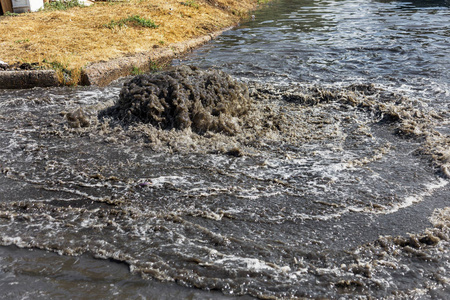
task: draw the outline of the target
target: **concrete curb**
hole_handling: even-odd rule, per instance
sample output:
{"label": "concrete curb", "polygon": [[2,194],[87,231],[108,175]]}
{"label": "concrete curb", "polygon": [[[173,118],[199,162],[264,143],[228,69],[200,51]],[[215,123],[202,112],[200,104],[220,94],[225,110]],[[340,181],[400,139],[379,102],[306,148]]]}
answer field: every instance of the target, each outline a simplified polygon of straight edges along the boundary
{"label": "concrete curb", "polygon": [[23,89],[37,87],[45,87],[58,86],[59,82],[55,70],[26,70],[24,71],[0,71],[0,89]]}
{"label": "concrete curb", "polygon": [[111,82],[121,77],[131,75],[134,68],[137,68],[141,71],[146,72],[150,71],[155,64],[167,63],[176,57],[184,54],[210,41],[232,27],[230,27],[223,30],[183,42],[173,44],[168,47],[161,48],[157,48],[151,51],[135,54],[131,56],[118,58],[113,60],[95,63],[90,65],[83,70],[81,80],[81,85],[90,85],[105,86]]}
{"label": "concrete curb", "polygon": [[[210,41],[233,27],[230,27],[225,29],[203,36],[186,41],[170,45],[163,48],[157,48],[153,50],[107,61],[94,63],[88,66],[82,71],[80,85],[90,85],[105,86],[114,80],[126,76],[131,75],[134,67],[144,72],[148,72],[157,64],[165,63],[169,62],[176,57],[184,54]],[[55,70],[28,70],[26,71],[0,71],[0,89],[23,89],[37,87],[43,87],[60,86]]]}

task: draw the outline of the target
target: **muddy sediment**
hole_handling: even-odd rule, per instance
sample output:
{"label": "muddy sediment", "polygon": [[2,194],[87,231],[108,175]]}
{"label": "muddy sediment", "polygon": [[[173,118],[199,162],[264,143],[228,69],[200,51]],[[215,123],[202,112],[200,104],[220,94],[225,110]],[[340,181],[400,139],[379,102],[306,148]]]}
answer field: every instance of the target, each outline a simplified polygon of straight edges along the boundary
{"label": "muddy sediment", "polygon": [[100,116],[110,116],[124,123],[133,123],[140,122],[150,124],[157,128],[182,130],[188,128],[197,133],[203,134],[209,131],[233,134],[240,130],[237,119],[247,113],[251,105],[248,90],[246,85],[235,80],[223,72],[214,69],[204,71],[194,67],[186,66],[179,66],[163,72],[137,76],[125,84],[120,94],[120,98],[115,106],[103,112]]}
{"label": "muddy sediment", "polygon": [[[336,282],[335,286],[343,293],[348,294],[366,288],[374,288],[384,285],[382,278],[389,278],[393,281],[404,276],[421,276],[421,283],[414,289],[409,291],[399,290],[393,290],[388,297],[393,299],[422,297],[435,287],[441,288],[439,292],[432,292],[433,298],[442,299],[450,290],[449,286],[450,280],[445,268],[441,263],[445,259],[450,243],[450,208],[436,209],[430,218],[432,226],[422,232],[403,236],[381,236],[375,241],[358,247],[352,251],[352,255],[359,259],[341,264],[342,279]],[[424,270],[421,266],[424,262],[432,268]],[[355,280],[355,274],[358,279]]]}
{"label": "muddy sediment", "polygon": [[[213,70],[204,71],[184,66],[166,73],[138,76],[123,86],[120,98],[115,105],[100,112],[100,116],[131,125],[129,133],[136,130],[146,137],[152,148],[157,148],[168,140],[172,150],[183,151],[202,148],[202,151],[217,151],[217,145],[231,145],[220,151],[227,153],[252,153],[267,143],[284,145],[281,149],[287,150],[286,146],[318,139],[327,139],[334,135],[338,138],[341,133],[338,129],[337,120],[328,109],[348,111],[357,110],[371,116],[372,120],[359,130],[369,132],[371,124],[388,124],[394,134],[402,138],[413,139],[419,142],[421,146],[415,151],[419,155],[425,155],[443,177],[450,178],[450,137],[435,129],[441,121],[447,117],[447,112],[428,110],[418,107],[408,98],[377,88],[371,84],[352,85],[341,89],[310,86],[277,87],[255,83],[248,83],[249,87],[232,79],[222,72]],[[176,127],[180,132],[166,131]],[[196,136],[199,132],[206,137]],[[353,132],[356,136],[362,133]]]}
{"label": "muddy sediment", "polygon": [[[441,150],[428,146],[430,133],[443,148],[448,146],[445,136],[440,137],[432,131],[445,113],[416,107],[410,100],[369,85],[334,88],[301,85],[286,87],[237,82],[221,72],[180,67],[170,71],[135,77],[128,81],[105,101],[86,100],[87,93],[59,98],[16,99],[3,103],[1,185],[9,196],[0,203],[1,244],[42,249],[66,255],[91,254],[98,258],[111,259],[126,263],[133,273],[186,286],[217,290],[234,295],[249,294],[263,299],[280,298],[370,296],[414,296],[436,290],[445,293],[446,269],[435,271],[423,265],[435,256],[437,265],[448,258],[448,211],[436,209],[431,224],[413,205],[434,197],[433,192],[446,186],[448,182],[437,175],[439,162],[433,155]],[[209,113],[210,118],[233,120],[239,125],[231,132],[210,123],[204,127],[196,125],[194,116],[197,111]],[[406,221],[405,230],[394,225],[399,216]],[[409,269],[411,275],[406,282],[402,276]],[[208,102],[202,102],[201,93],[208,94]],[[216,88],[207,88],[208,81]]]}
{"label": "muddy sediment", "polygon": [[320,103],[325,103],[336,102],[356,107],[371,114],[377,118],[379,122],[391,124],[396,134],[405,138],[414,138],[421,141],[422,147],[416,151],[429,156],[440,173],[445,177],[450,178],[450,137],[434,129],[440,122],[448,117],[448,112],[443,111],[437,112],[432,110],[426,111],[417,107],[415,103],[407,98],[397,94],[379,89],[371,84],[354,85],[349,86],[342,90],[334,89],[330,90],[313,87],[306,90],[296,90],[289,89],[281,93],[281,99],[292,102],[304,105],[316,105]]}

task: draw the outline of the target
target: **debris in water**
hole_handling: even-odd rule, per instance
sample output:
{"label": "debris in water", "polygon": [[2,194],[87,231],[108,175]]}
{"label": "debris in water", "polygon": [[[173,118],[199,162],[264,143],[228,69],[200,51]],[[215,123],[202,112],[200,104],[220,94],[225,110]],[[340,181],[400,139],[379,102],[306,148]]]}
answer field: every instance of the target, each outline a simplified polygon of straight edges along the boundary
{"label": "debris in water", "polygon": [[88,119],[81,108],[78,109],[70,113],[66,113],[66,118],[68,122],[69,127],[74,128],[89,127],[90,123]]}
{"label": "debris in water", "polygon": [[208,131],[221,132],[232,135],[240,129],[237,118],[248,112],[251,102],[247,86],[235,80],[224,72],[212,69],[203,70],[190,66],[179,66],[166,71],[155,74],[138,75],[123,86],[120,97],[116,105],[102,112],[100,116],[109,115],[126,123],[134,123],[139,122],[148,123],[156,127],[164,129],[182,129],[190,128],[197,133],[202,134]]}

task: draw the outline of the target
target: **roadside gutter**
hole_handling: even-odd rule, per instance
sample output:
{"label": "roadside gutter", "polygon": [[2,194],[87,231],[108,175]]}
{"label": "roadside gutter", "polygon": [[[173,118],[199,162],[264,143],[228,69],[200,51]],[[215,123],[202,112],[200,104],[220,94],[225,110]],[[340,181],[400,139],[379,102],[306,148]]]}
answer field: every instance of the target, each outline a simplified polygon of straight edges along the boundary
{"label": "roadside gutter", "polygon": [[[137,69],[143,72],[149,72],[157,65],[168,63],[175,58],[183,55],[191,51],[216,38],[225,31],[229,30],[233,27],[230,27],[225,29],[186,41],[169,45],[169,46],[155,49],[150,51],[135,54],[107,61],[92,63],[82,70],[80,85],[88,85],[105,86],[117,79],[125,76],[132,75],[133,71]],[[9,71],[0,71],[0,89],[26,89],[36,87],[44,87],[61,86],[55,70],[24,70],[15,71],[11,70]]]}

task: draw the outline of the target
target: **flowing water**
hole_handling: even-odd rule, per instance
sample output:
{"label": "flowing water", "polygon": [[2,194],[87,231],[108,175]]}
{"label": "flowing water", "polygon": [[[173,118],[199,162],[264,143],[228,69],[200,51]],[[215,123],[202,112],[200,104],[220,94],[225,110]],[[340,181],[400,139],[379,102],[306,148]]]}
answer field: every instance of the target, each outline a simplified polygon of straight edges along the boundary
{"label": "flowing water", "polygon": [[237,121],[240,129],[233,135],[211,132],[199,135],[189,129],[168,131],[142,124],[120,127],[111,120],[97,118],[98,113],[116,102],[125,78],[105,88],[85,87],[0,91],[0,278],[0,299],[74,298],[144,299],[313,298],[398,298],[443,299],[450,297],[449,229],[450,127],[450,5],[448,1],[347,1],[275,0],[237,27],[177,63],[219,69],[248,84],[253,105],[249,113]]}

